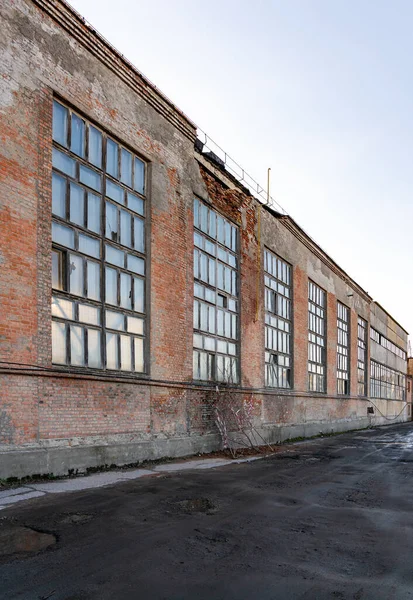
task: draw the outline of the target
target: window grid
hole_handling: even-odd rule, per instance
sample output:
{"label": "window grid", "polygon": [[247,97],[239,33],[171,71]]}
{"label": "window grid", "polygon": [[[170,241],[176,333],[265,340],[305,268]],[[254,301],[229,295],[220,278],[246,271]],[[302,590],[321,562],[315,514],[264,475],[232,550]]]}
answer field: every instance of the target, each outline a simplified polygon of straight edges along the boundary
{"label": "window grid", "polygon": [[264,251],[265,305],[265,386],[272,387],[291,389],[291,356],[292,352],[291,335],[291,317],[292,313],[291,300],[291,266],[268,250]]}
{"label": "window grid", "polygon": [[349,317],[350,313],[348,308],[339,302],[337,304],[337,393],[341,395],[348,395],[350,392],[349,360],[350,362],[349,351],[350,347],[349,338]]}
{"label": "window grid", "polygon": [[407,355],[405,351],[376,330],[370,326],[370,338],[400,358],[406,361],[407,359]]}
{"label": "window grid", "polygon": [[143,373],[145,369],[144,358],[145,323],[145,201],[145,164],[136,156],[93,125],[59,102],[53,101],[53,129],[52,238],[53,242],[52,259],[52,359],[54,364]]}
{"label": "window grid", "polygon": [[326,292],[309,280],[309,298],[308,309],[309,323],[308,346],[308,385],[310,391],[326,393]]}
{"label": "window grid", "polygon": [[238,229],[226,219],[197,199],[194,200],[194,325],[193,375],[195,380],[239,383],[239,355],[238,332],[239,314],[238,285]]}
{"label": "window grid", "polygon": [[370,392],[372,398],[399,400],[406,401],[406,376],[399,372],[377,362],[371,359],[370,364]]}
{"label": "window grid", "polygon": [[367,322],[359,316],[358,319],[358,326],[357,349],[357,361],[358,383],[358,396],[366,396],[367,388],[367,372],[366,368],[367,362]]}

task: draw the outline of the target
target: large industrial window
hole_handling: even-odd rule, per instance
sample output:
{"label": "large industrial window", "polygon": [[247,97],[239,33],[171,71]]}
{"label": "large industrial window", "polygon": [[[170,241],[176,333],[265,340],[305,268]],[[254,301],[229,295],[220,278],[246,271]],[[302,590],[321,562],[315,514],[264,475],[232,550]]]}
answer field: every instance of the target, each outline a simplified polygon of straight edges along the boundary
{"label": "large industrial window", "polygon": [[337,306],[337,393],[341,395],[346,395],[350,393],[349,362],[349,350],[350,346],[349,341],[349,309],[338,301]]}
{"label": "large industrial window", "polygon": [[239,310],[238,289],[238,229],[227,220],[195,198],[194,203],[194,329],[193,375],[197,380],[239,383],[238,315]]}
{"label": "large industrial window", "polygon": [[53,242],[52,259],[52,347],[53,363],[81,367],[139,372],[144,372],[145,304],[144,296],[145,256],[145,165],[138,157],[67,107],[55,101],[53,107],[53,127],[52,238]]}
{"label": "large industrial window", "polygon": [[377,362],[371,359],[370,364],[370,390],[372,398],[376,398],[406,401],[406,376],[399,372]]}
{"label": "large industrial window", "polygon": [[266,249],[264,257],[265,283],[265,381],[267,387],[291,388],[291,267]]}
{"label": "large industrial window", "polygon": [[358,319],[358,338],[357,342],[358,348],[357,362],[358,382],[358,396],[366,396],[366,391],[367,373],[366,369],[367,361],[367,322],[359,316]]}
{"label": "large industrial window", "polygon": [[310,281],[309,286],[309,327],[308,360],[309,391],[317,392],[326,392],[326,292]]}

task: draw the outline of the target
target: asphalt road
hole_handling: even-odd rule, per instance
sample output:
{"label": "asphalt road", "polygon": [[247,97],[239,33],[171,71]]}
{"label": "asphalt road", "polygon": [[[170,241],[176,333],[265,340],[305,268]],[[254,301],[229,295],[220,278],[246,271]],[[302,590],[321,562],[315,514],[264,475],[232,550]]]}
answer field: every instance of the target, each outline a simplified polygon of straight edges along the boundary
{"label": "asphalt road", "polygon": [[[0,513],[0,599],[34,600],[225,599],[250,599],[269,600],[308,599],[402,600],[413,597],[413,424],[405,424],[315,440],[282,447],[279,453],[268,459],[209,470],[165,474],[104,488],[41,498],[17,505]],[[17,548],[27,552],[9,554]]]}

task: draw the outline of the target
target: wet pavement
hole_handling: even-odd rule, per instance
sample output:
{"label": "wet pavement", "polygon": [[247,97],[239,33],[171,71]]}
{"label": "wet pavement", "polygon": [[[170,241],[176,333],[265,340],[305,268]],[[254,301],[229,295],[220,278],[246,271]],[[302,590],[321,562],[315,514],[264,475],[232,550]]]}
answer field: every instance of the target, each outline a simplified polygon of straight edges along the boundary
{"label": "wet pavement", "polygon": [[0,598],[6,600],[54,600],[205,599],[264,600],[313,599],[398,600],[413,598],[413,424],[404,424],[283,446],[270,458],[200,470],[160,471],[143,478],[118,481],[115,485],[57,494],[52,493],[7,507],[0,512]]}

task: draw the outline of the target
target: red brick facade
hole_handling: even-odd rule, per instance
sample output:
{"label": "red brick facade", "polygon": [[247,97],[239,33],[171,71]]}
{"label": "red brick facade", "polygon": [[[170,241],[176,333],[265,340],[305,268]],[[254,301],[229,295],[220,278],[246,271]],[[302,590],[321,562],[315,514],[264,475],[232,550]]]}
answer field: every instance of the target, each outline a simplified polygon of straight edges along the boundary
{"label": "red brick facade", "polygon": [[[0,477],[41,472],[66,473],[69,469],[115,463],[119,465],[167,455],[175,456],[217,448],[219,443],[210,404],[216,386],[192,381],[193,328],[193,199],[195,195],[240,228],[240,361],[241,385],[232,391],[244,400],[253,401],[255,422],[267,439],[275,441],[299,435],[361,427],[399,412],[402,403],[379,401],[381,413],[367,418],[368,399],[357,396],[357,316],[370,320],[370,297],[338,267],[290,220],[264,207],[205,156],[194,151],[195,126],[154,89],[60,0],[18,0],[0,7],[3,34],[0,44],[4,65],[0,99],[0,225],[2,233],[0,248],[0,457]],[[143,376],[59,367],[52,364],[51,338],[51,203],[52,97],[58,97],[142,156],[148,162],[148,259],[147,372]],[[293,390],[265,389],[264,362],[264,297],[263,252],[266,247],[293,266]],[[308,393],[308,279],[327,291],[327,394]],[[351,308],[350,394],[345,398],[336,396],[337,300]]]}

